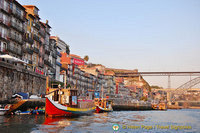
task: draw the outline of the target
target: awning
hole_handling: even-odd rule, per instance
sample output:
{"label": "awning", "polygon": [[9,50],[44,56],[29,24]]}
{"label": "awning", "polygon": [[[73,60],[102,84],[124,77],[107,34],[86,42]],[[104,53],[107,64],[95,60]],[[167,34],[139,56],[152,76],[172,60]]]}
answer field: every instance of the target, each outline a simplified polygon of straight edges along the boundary
{"label": "awning", "polygon": [[0,58],[5,58],[3,59],[9,60],[15,62],[17,62],[27,64],[26,62],[22,60],[7,54],[5,55],[0,55]]}

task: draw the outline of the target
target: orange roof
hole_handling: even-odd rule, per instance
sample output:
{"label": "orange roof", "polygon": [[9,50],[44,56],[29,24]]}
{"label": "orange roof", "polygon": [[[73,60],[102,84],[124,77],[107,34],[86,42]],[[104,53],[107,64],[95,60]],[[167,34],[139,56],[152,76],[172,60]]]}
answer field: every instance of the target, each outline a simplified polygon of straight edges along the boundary
{"label": "orange roof", "polygon": [[39,10],[35,5],[23,5],[23,7],[24,7],[27,8],[25,7],[30,8],[37,8]]}
{"label": "orange roof", "polygon": [[112,76],[116,74],[112,71],[108,71],[104,73],[106,74],[104,75]]}
{"label": "orange roof", "polygon": [[124,81],[124,79],[120,77],[116,77],[115,81],[118,83],[123,83]]}

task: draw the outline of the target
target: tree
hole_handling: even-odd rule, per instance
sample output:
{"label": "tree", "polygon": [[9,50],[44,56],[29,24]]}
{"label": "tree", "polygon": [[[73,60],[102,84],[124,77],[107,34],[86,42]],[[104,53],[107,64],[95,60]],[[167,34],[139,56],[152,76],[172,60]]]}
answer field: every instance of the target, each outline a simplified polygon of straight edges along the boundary
{"label": "tree", "polygon": [[70,52],[70,49],[68,44],[66,48],[66,52],[69,56]]}
{"label": "tree", "polygon": [[85,57],[84,55],[84,60],[87,61],[89,60],[89,56],[87,54]]}

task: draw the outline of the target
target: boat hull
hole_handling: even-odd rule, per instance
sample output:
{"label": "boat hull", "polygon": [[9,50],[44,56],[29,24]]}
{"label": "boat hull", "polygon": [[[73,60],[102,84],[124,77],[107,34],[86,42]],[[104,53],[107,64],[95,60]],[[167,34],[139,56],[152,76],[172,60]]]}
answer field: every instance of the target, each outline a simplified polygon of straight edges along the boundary
{"label": "boat hull", "polygon": [[7,109],[0,109],[0,115],[5,115],[5,113],[9,110]]}
{"label": "boat hull", "polygon": [[95,110],[95,107],[90,108],[86,109],[75,108],[67,107],[57,103],[49,98],[47,96],[46,101],[46,107],[45,112],[46,116],[51,117],[64,116],[69,117],[83,115],[88,115],[92,114]]}
{"label": "boat hull", "polygon": [[96,113],[108,112],[112,112],[114,110],[111,108],[103,108],[99,106],[96,106]]}

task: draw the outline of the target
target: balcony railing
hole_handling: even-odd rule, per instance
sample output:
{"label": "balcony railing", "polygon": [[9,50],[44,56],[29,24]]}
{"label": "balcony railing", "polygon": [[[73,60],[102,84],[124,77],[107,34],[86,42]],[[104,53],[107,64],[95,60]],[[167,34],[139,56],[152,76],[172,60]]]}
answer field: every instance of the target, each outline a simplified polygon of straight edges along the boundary
{"label": "balcony railing", "polygon": [[62,56],[60,52],[57,51],[57,54],[60,58]]}
{"label": "balcony railing", "polygon": [[34,42],[34,41],[31,37],[27,36],[26,39],[28,43],[33,44]]}
{"label": "balcony railing", "polygon": [[23,43],[21,38],[20,38],[14,34],[12,33],[11,32],[10,37],[11,39],[21,44]]}
{"label": "balcony railing", "polygon": [[57,59],[57,56],[54,52],[52,55],[53,58]]}
{"label": "balcony railing", "polygon": [[33,26],[37,29],[39,30],[40,29],[40,25],[37,23],[33,23]]}
{"label": "balcony railing", "polygon": [[35,34],[33,35],[33,39],[39,42],[40,40],[39,36]]}
{"label": "balcony railing", "polygon": [[56,65],[60,66],[61,68],[62,64],[61,63],[56,61]]}
{"label": "balcony railing", "polygon": [[32,64],[32,62],[33,61],[29,60],[29,64]]}
{"label": "balcony railing", "polygon": [[33,54],[33,50],[30,48],[26,48],[26,52],[27,52],[32,55]]}
{"label": "balcony railing", "polygon": [[41,36],[45,38],[45,31],[43,31],[40,29],[39,33]]}
{"label": "balcony railing", "polygon": [[42,63],[38,63],[39,66],[43,68],[44,66],[44,64]]}
{"label": "balcony railing", "polygon": [[11,21],[11,26],[21,32],[24,32],[24,28],[15,22]]}
{"label": "balcony railing", "polygon": [[46,49],[45,50],[45,54],[50,55],[50,50]]}
{"label": "balcony railing", "polygon": [[52,65],[48,60],[44,60],[44,64],[48,65],[48,66],[52,67]]}
{"label": "balcony railing", "polygon": [[18,19],[24,20],[25,16],[22,15],[15,10],[10,11],[16,16],[14,17],[20,18]]}
{"label": "balcony railing", "polygon": [[39,49],[35,47],[33,48],[33,52],[38,53],[39,53]]}
{"label": "balcony railing", "polygon": [[53,49],[52,45],[49,45],[49,49],[52,50],[53,50]]}
{"label": "balcony railing", "polygon": [[40,57],[44,57],[44,53],[40,51],[39,54]]}
{"label": "balcony railing", "polygon": [[10,21],[6,20],[1,17],[0,18],[0,23],[2,23],[7,26],[10,26]]}
{"label": "balcony railing", "polygon": [[9,6],[6,6],[1,3],[0,5],[0,9],[1,9],[9,13]]}
{"label": "balcony railing", "polygon": [[22,54],[21,50],[12,46],[8,45],[7,47],[8,51],[9,51],[15,54],[22,55]]}

